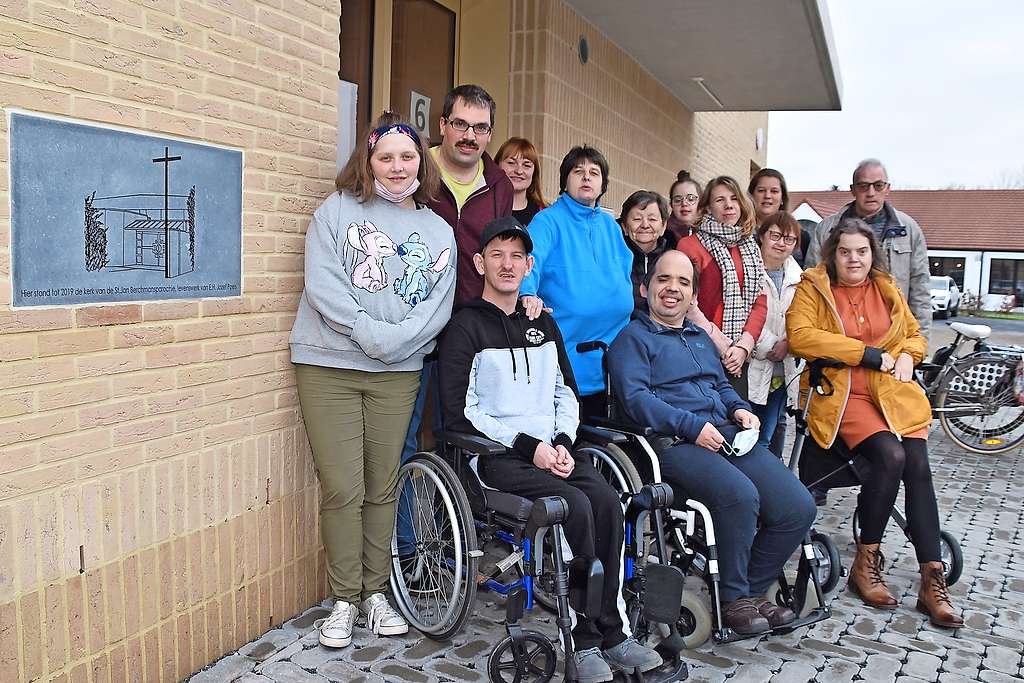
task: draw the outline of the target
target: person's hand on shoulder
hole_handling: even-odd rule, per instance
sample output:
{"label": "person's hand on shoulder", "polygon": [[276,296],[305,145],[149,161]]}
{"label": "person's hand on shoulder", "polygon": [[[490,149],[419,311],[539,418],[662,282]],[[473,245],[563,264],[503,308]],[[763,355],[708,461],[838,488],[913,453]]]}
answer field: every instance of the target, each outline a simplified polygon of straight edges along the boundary
{"label": "person's hand on shoulder", "polygon": [[551,313],[553,309],[544,307],[544,303],[542,299],[536,296],[530,295],[520,297],[529,320],[535,320],[540,316],[542,312],[546,312]]}

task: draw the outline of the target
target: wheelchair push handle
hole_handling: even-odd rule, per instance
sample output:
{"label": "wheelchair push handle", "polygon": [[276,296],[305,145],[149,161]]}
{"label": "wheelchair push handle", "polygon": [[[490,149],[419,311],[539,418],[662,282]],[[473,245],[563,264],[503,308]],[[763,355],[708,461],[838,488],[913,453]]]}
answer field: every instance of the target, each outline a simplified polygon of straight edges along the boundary
{"label": "wheelchair push handle", "polygon": [[825,358],[819,358],[808,362],[809,382],[809,388],[812,393],[816,391],[820,396],[829,396],[833,394],[835,390],[833,383],[824,373],[824,369],[836,369],[845,367],[845,363],[837,360]]}
{"label": "wheelchair push handle", "polygon": [[591,341],[583,342],[577,344],[576,349],[577,353],[586,353],[599,350],[605,353],[608,349],[608,345],[604,341],[598,340]]}
{"label": "wheelchair push handle", "polygon": [[589,341],[581,342],[576,345],[576,352],[580,354],[588,353],[596,351],[601,351],[601,363],[606,407],[604,417],[610,420],[614,411],[612,405],[613,397],[610,384],[610,376],[607,359],[608,344],[602,340],[593,340]]}

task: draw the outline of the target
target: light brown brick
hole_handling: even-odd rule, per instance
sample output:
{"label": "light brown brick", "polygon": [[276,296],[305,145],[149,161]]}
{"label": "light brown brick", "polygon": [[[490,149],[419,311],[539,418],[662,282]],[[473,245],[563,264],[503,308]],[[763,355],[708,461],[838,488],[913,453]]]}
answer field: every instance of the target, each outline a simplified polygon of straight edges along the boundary
{"label": "light brown brick", "polygon": [[48,439],[40,445],[40,462],[51,462],[79,456],[110,448],[112,444],[111,433],[109,429],[98,429],[85,432],[77,430],[74,435],[64,437]]}
{"label": "light brown brick", "polygon": [[137,77],[143,77],[143,58],[136,54],[113,51],[90,42],[76,42],[73,49],[73,57],[76,62],[110,72],[115,72]]}
{"label": "light brown brick", "polygon": [[0,74],[3,74],[20,78],[26,78],[30,77],[32,70],[32,56],[27,53],[18,52],[13,50],[0,48]]}
{"label": "light brown brick", "polygon": [[145,355],[147,368],[158,368],[196,363],[203,361],[203,350],[201,344],[172,344],[146,350]]}
{"label": "light brown brick", "polygon": [[46,644],[47,671],[54,671],[62,668],[67,660],[67,639],[65,633],[67,621],[67,609],[65,600],[63,584],[51,584],[45,588],[45,597],[44,610],[46,626],[44,636],[40,641]]}
{"label": "light brown brick", "polygon": [[30,359],[36,355],[36,339],[35,335],[27,334],[13,335],[15,334],[4,334],[0,339],[0,361],[6,362],[17,360]]}
{"label": "light brown brick", "polygon": [[[67,328],[71,327],[72,321],[71,310],[54,308],[38,310],[13,310],[0,311],[0,331],[6,334],[18,332],[26,332]],[[22,103],[10,100],[7,96],[15,89],[22,87],[14,84],[5,84],[0,96],[0,102],[8,103],[12,105],[27,106]],[[44,97],[44,91],[38,91],[39,97]],[[36,95],[32,93],[31,98],[38,99]]]}
{"label": "light brown brick", "polygon": [[174,342],[174,328],[170,325],[160,325],[158,326],[144,326],[120,328],[113,330],[113,347],[118,348],[144,346],[150,346]]}
{"label": "light brown brick", "polygon": [[176,60],[177,50],[177,44],[163,37],[125,27],[112,26],[110,37],[111,44],[120,48],[159,59],[171,61]]}
{"label": "light brown brick", "polygon": [[75,574],[68,579],[66,586],[68,605],[68,619],[70,659],[75,660],[84,657],[88,650],[88,639],[86,622],[85,582],[82,574]]}
{"label": "light brown brick", "polygon": [[71,11],[63,8],[36,2],[33,7],[33,23],[86,38],[105,40],[110,32],[106,22],[82,13]]}
{"label": "light brown brick", "polygon": [[186,322],[180,323],[174,326],[175,341],[190,341],[200,339],[204,339],[227,336],[230,334],[229,321],[221,319],[212,319],[193,322]]}
{"label": "light brown brick", "polygon": [[[41,411],[61,408],[93,402],[104,401],[110,397],[110,388],[109,383],[106,379],[65,384],[39,390],[38,395],[38,406]],[[86,428],[92,425],[83,419],[83,411],[79,411],[79,428]]]}
{"label": "light brown brick", "polygon": [[170,435],[173,431],[173,420],[169,417],[162,417],[153,419],[140,421],[115,427],[112,433],[115,443],[127,444],[154,439]]}
{"label": "light brown brick", "polygon": [[35,393],[31,391],[22,391],[20,392],[5,392],[0,395],[0,418],[12,417],[25,414],[30,413],[34,410],[35,402]]}
{"label": "light brown brick", "polygon": [[80,423],[83,429],[92,427],[118,424],[146,416],[145,400],[141,398],[130,399],[105,403],[79,409],[78,414]]}
{"label": "light brown brick", "polygon": [[100,95],[108,94],[110,87],[110,77],[100,72],[76,67],[63,63],[53,62],[43,58],[39,58],[33,61],[32,70],[32,77],[34,81],[51,84],[64,88]]}
{"label": "light brown brick", "polygon": [[0,603],[0,672],[6,680],[17,681],[24,680],[20,665],[19,646],[23,641],[22,631],[18,628],[17,603],[13,602]]}
{"label": "light brown brick", "polygon": [[68,432],[77,429],[77,418],[74,411],[64,411],[57,413],[49,413],[31,417],[20,417],[11,419],[0,432],[0,447]]}
{"label": "light brown brick", "polygon": [[146,321],[172,320],[196,317],[199,312],[199,302],[191,301],[189,302],[171,302],[149,303],[143,304],[143,316]]}
{"label": "light brown brick", "polygon": [[112,396],[116,398],[141,394],[158,393],[173,389],[175,385],[175,375],[172,369],[144,372],[136,372],[115,376],[111,380]]}
{"label": "light brown brick", "polygon": [[78,359],[78,372],[80,377],[103,376],[142,369],[144,365],[144,356],[141,350],[128,350],[92,355]]}
{"label": "light brown brick", "polygon": [[76,309],[76,322],[79,327],[92,326],[106,326],[142,322],[142,306],[138,304],[123,304],[121,305],[106,305],[92,306]]}
{"label": "light brown brick", "polygon": [[95,330],[79,330],[64,332],[45,333],[38,336],[38,352],[40,356],[47,356],[73,354],[84,354],[89,352],[106,350],[110,346],[108,329],[99,329]]}
{"label": "light brown brick", "polygon": [[154,628],[146,631],[143,635],[143,654],[145,666],[146,681],[159,681],[161,673],[161,658],[159,646],[159,633],[158,629]]}

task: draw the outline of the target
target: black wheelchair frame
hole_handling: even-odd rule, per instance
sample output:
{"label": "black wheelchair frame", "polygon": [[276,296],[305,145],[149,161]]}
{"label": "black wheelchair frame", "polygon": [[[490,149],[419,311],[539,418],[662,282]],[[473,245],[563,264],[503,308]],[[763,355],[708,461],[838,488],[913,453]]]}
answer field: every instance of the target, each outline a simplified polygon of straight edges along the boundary
{"label": "black wheelchair frame", "polygon": [[[673,540],[673,548],[666,563],[703,580],[711,593],[710,633],[716,643],[726,643],[748,638],[787,633],[831,617],[831,611],[824,597],[826,592],[835,586],[841,569],[834,544],[826,535],[809,532],[802,542],[795,579],[791,583],[784,571],[778,576],[777,589],[769,592],[776,603],[792,609],[799,617],[793,622],[761,633],[741,634],[723,625],[719,567],[712,514],[701,501],[686,499],[669,514],[663,534]],[[602,351],[607,410],[605,417],[592,418],[581,429],[581,437],[607,448],[615,448],[630,458],[634,470],[640,474],[642,482],[662,483],[657,451],[674,443],[674,439],[657,435],[652,429],[627,422],[617,417],[606,359],[607,345],[599,340],[576,345],[579,353]],[[701,644],[705,638],[701,625],[707,623],[699,611],[703,606],[691,598],[680,604],[684,614],[677,627],[688,649]],[[823,560],[827,560],[827,575],[822,579]],[[610,439],[601,439],[601,433],[612,435]],[[634,446],[628,450],[621,445]]]}
{"label": "black wheelchair frame", "polygon": [[[577,557],[566,563],[561,547],[562,525],[567,507],[564,498],[553,496],[531,500],[484,487],[469,464],[473,456],[506,454],[505,446],[478,436],[451,432],[438,433],[439,453],[417,453],[399,470],[399,500],[417,480],[432,477],[434,489],[426,498],[442,501],[448,517],[460,520],[436,533],[437,511],[417,512],[414,559],[434,552],[444,559],[436,563],[442,580],[425,580],[409,572],[410,553],[402,553],[398,524],[392,545],[393,567],[391,581],[398,608],[412,625],[436,640],[451,637],[465,624],[478,585],[506,597],[506,637],[498,643],[487,660],[490,681],[543,683],[553,677],[557,660],[554,647],[548,637],[519,624],[524,612],[532,606],[537,587],[543,584],[553,603],[559,635],[565,654],[565,681],[576,680],[570,631],[570,609],[588,616],[600,610],[603,569],[598,559]],[[658,683],[685,679],[687,667],[678,654],[683,645],[674,634],[683,579],[681,571],[671,567],[646,567],[643,561],[643,530],[652,516],[656,527],[662,526],[662,513],[671,506],[671,489],[666,485],[644,487],[626,500],[625,594],[630,627],[642,638],[658,623],[668,632],[656,645],[666,664],[652,672],[616,671],[617,680]],[[478,571],[483,552],[477,547],[497,542],[508,546],[512,552],[485,575]],[[449,604],[442,608],[438,593],[450,594]],[[517,576],[510,581],[501,578],[514,568]],[[429,596],[421,602],[417,594]]]}

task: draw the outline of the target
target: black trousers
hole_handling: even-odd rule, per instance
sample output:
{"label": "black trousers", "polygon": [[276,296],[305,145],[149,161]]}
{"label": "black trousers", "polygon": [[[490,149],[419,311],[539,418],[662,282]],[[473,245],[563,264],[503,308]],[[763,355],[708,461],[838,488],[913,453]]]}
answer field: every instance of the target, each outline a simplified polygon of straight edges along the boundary
{"label": "black trousers", "polygon": [[572,555],[596,557],[602,562],[605,577],[601,613],[595,621],[575,614],[576,623],[572,631],[575,647],[579,650],[595,647],[607,649],[619,644],[629,636],[624,623],[625,607],[623,598],[621,569],[624,537],[624,519],[619,497],[588,460],[576,456],[574,470],[567,479],[560,478],[512,455],[481,456],[478,462],[478,471],[486,484],[500,490],[533,499],[545,496],[562,496],[568,504],[568,513],[562,527]]}
{"label": "black trousers", "polygon": [[919,564],[941,560],[939,544],[940,531],[937,504],[928,457],[926,440],[915,438],[898,439],[891,432],[878,432],[857,445],[854,452],[865,457],[870,463],[870,474],[863,482],[858,500],[861,543],[868,544],[880,543],[902,481],[905,487],[906,513],[909,533]]}

